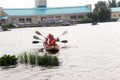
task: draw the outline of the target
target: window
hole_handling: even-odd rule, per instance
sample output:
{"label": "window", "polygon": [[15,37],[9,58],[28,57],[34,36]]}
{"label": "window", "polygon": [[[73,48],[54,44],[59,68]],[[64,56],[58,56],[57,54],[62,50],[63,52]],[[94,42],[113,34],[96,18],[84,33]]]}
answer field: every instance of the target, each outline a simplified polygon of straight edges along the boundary
{"label": "window", "polygon": [[41,21],[46,19],[46,17],[41,17]]}
{"label": "window", "polygon": [[1,19],[1,23],[6,23],[5,19]]}
{"label": "window", "polygon": [[32,22],[31,18],[26,18],[26,22]]}
{"label": "window", "polygon": [[114,16],[115,17],[116,17],[115,13]]}
{"label": "window", "polygon": [[16,18],[12,18],[12,20],[16,20]]}
{"label": "window", "polygon": [[71,19],[76,19],[76,16],[70,16]]}
{"label": "window", "polygon": [[79,19],[83,19],[84,16],[83,15],[79,15],[78,18]]}
{"label": "window", "polygon": [[24,18],[20,18],[19,21],[20,23],[24,23],[25,22]]}
{"label": "window", "polygon": [[49,17],[49,19],[53,19],[53,17]]}
{"label": "window", "polygon": [[16,18],[13,18],[12,21],[13,24],[16,24],[17,21]]}
{"label": "window", "polygon": [[56,16],[56,19],[61,19],[61,16]]}

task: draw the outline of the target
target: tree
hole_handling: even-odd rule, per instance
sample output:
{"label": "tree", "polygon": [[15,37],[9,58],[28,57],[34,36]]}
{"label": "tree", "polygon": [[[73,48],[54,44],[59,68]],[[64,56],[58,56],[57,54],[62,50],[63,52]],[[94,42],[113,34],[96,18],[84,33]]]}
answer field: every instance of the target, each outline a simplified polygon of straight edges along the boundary
{"label": "tree", "polygon": [[111,16],[111,12],[107,5],[105,1],[100,1],[96,4],[95,5],[95,10],[94,8],[93,13],[98,15],[98,19],[101,23],[102,22],[110,20]]}
{"label": "tree", "polygon": [[91,18],[93,22],[98,22],[99,21],[99,17],[98,13],[94,11],[94,12],[88,14],[88,18]]}
{"label": "tree", "polygon": [[120,1],[117,3],[118,7],[120,7]]}
{"label": "tree", "polygon": [[111,9],[111,7],[117,7],[117,5],[116,0],[112,0],[112,3],[110,0],[108,1],[108,5]]}

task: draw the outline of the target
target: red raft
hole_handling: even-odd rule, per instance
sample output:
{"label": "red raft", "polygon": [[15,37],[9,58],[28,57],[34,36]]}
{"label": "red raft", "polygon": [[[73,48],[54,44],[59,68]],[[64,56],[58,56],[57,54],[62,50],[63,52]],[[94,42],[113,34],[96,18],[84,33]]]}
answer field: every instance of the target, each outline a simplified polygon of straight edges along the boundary
{"label": "red raft", "polygon": [[44,48],[47,52],[54,54],[58,52],[59,52],[60,48],[57,44],[56,46],[50,45],[51,46],[45,45]]}

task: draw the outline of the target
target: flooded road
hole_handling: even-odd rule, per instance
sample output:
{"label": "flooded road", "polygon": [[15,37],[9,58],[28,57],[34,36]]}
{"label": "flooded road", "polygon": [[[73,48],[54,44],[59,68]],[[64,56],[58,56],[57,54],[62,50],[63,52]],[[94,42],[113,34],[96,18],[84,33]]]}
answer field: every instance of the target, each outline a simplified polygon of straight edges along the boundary
{"label": "flooded road", "polygon": [[[34,31],[40,31],[45,37],[48,33],[52,33],[56,37],[60,36],[65,30],[68,30],[68,33],[60,37],[60,40],[68,40],[68,43],[64,44],[65,43],[58,42],[58,43],[61,47],[65,46],[69,48],[61,48],[60,52],[57,55],[60,61],[60,66],[58,67],[49,68],[41,67],[32,67],[24,65],[19,64],[17,67],[8,69],[0,69],[0,80],[119,80],[120,78],[120,27],[120,23],[118,22],[113,22],[109,23],[98,23],[98,25],[91,26],[93,25],[89,24],[82,24],[73,26],[57,27],[46,27],[28,28],[16,29],[12,29],[12,31],[2,32],[0,32],[0,56],[4,55],[5,54],[13,54],[17,55],[22,52],[27,51],[35,51],[41,47],[42,47],[42,43],[38,44],[32,44],[32,41],[36,40],[34,38],[33,40],[33,35],[38,35],[34,33],[36,32]],[[39,36],[40,38],[44,40],[43,36]]]}

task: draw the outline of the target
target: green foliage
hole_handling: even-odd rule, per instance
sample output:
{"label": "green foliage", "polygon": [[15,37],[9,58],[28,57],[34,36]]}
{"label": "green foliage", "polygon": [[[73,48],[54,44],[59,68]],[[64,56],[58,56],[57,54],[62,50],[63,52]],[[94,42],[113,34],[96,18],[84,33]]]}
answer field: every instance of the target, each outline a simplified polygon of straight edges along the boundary
{"label": "green foliage", "polygon": [[24,63],[24,59],[23,55],[18,55],[18,62],[23,63]]}
{"label": "green foliage", "polygon": [[31,65],[35,65],[36,63],[36,55],[31,53],[29,53],[28,57],[29,55],[29,64]]}
{"label": "green foliage", "polygon": [[110,19],[111,15],[111,13],[109,9],[105,9],[104,7],[100,9],[99,16],[99,20],[102,22],[108,21]]}
{"label": "green foliage", "polygon": [[1,25],[3,29],[14,28],[16,27],[12,24],[3,24]]}
{"label": "green foliage", "polygon": [[120,7],[120,0],[117,4],[118,7]]}
{"label": "green foliage", "polygon": [[18,55],[19,59],[19,62],[23,64],[37,65],[40,66],[59,66],[59,61],[57,57],[55,56],[50,55],[46,54],[45,54],[41,56],[36,53],[25,53],[21,54],[19,57]]}
{"label": "green foliage", "polygon": [[55,56],[51,56],[46,54],[42,56],[40,56],[42,57],[38,56],[37,61],[38,61],[38,65],[45,66],[59,66],[59,61],[57,57]]}
{"label": "green foliage", "polygon": [[90,18],[85,18],[81,20],[81,23],[91,23],[93,20]]}
{"label": "green foliage", "polygon": [[59,61],[57,57],[55,56],[53,57],[53,61],[52,65],[54,66],[58,66],[59,65]]}
{"label": "green foliage", "polygon": [[13,56],[7,55],[5,55],[1,57],[0,60],[0,66],[8,66],[17,64],[17,59],[14,54]]}
{"label": "green foliage", "polygon": [[116,0],[112,0],[112,1],[109,0],[108,2],[108,6],[111,8],[116,7],[120,7],[120,1],[116,2]]}
{"label": "green foliage", "polygon": [[24,52],[23,57],[23,61],[26,65],[28,63],[28,59],[27,52]]}
{"label": "green foliage", "polygon": [[93,12],[94,13],[96,14],[97,12],[98,17],[98,21],[103,22],[110,20],[111,16],[111,11],[108,7],[105,1],[99,1],[96,5],[95,3],[95,8]]}
{"label": "green foliage", "polygon": [[110,0],[108,1],[108,5],[111,9],[113,7],[117,7],[117,5],[116,0],[112,0],[111,2]]}
{"label": "green foliage", "polygon": [[33,66],[37,65],[40,66],[47,66],[45,67],[50,66],[59,66],[59,61],[57,57],[55,56],[50,55],[46,54],[42,55],[41,56],[36,53],[30,53],[24,52],[24,53],[18,56],[18,58],[15,57],[15,55],[11,56],[9,55],[5,55],[0,58],[0,66],[8,66],[17,64],[17,59],[19,63],[25,64],[29,64]]}
{"label": "green foliage", "polygon": [[92,19],[92,21],[97,22],[99,21],[99,14],[98,13],[94,11],[93,13],[89,13],[88,16],[88,18]]}

